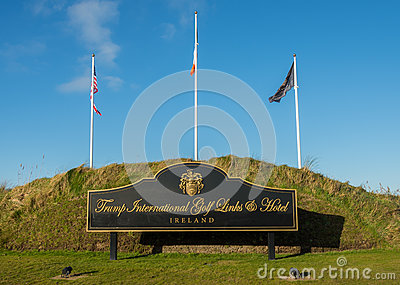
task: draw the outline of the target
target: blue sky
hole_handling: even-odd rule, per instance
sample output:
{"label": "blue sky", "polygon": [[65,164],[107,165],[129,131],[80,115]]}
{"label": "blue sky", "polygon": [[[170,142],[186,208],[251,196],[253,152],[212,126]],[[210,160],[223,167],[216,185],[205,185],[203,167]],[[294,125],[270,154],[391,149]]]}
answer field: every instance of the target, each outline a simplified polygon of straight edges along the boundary
{"label": "blue sky", "polygon": [[[14,185],[43,176],[49,176],[89,162],[89,90],[91,55],[95,51],[99,91],[94,98],[104,116],[95,118],[95,168],[115,162],[122,162],[122,135],[126,117],[134,101],[144,89],[159,79],[176,72],[190,69],[193,55],[193,11],[199,10],[199,68],[219,70],[236,76],[254,89],[265,103],[273,122],[276,135],[276,163],[297,166],[294,92],[290,91],[280,104],[267,102],[283,81],[290,67],[293,52],[297,53],[302,155],[318,158],[319,164],[316,170],[328,176],[357,186],[367,182],[374,190],[380,183],[393,189],[399,189],[400,93],[397,84],[400,77],[400,36],[398,31],[400,3],[395,1],[182,1],[54,1],[3,1],[1,12],[0,48],[1,104],[0,180]],[[217,140],[205,140],[200,129],[200,147],[207,144],[218,155],[226,154],[224,138],[216,134]],[[182,155],[191,156],[190,135],[181,150]],[[182,100],[182,108],[187,108],[192,99],[190,94]],[[199,97],[199,104],[213,105],[214,101]],[[235,119],[240,122],[247,119],[239,114]],[[169,110],[175,113],[179,108],[175,106]]]}

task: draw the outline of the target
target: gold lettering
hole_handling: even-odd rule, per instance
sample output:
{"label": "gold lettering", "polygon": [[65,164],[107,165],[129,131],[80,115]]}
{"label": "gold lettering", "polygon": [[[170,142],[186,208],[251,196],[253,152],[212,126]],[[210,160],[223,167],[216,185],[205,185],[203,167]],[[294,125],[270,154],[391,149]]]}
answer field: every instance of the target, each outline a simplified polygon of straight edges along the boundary
{"label": "gold lettering", "polygon": [[288,210],[289,202],[289,200],[284,207],[283,204],[282,206],[281,199],[277,198],[278,199],[269,199],[269,197],[266,197],[262,199],[261,204],[265,208],[261,207],[260,206],[260,211],[263,212],[285,212]]}
{"label": "gold lettering", "polygon": [[206,223],[210,223],[208,224],[214,223],[215,219],[212,217],[201,217],[200,219],[196,217],[195,218],[191,217],[182,217],[178,218],[170,218],[169,221],[172,224],[191,224]]}
{"label": "gold lettering", "polygon": [[96,206],[98,208],[94,210],[96,211],[95,212],[99,213],[103,212],[108,202],[109,203],[115,202],[114,201],[114,199],[108,199],[110,200],[103,199],[99,199],[98,198]]}
{"label": "gold lettering", "polygon": [[196,215],[202,213],[203,213],[203,216],[207,216],[215,203],[215,201],[211,201],[206,205],[205,206],[204,198],[200,197],[196,197],[192,202],[193,206],[191,208],[190,212],[192,215]]}
{"label": "gold lettering", "polygon": [[257,203],[256,205],[255,200],[251,200],[251,201],[246,202],[245,207],[249,212],[252,212],[257,210]]}
{"label": "gold lettering", "polygon": [[217,202],[217,209],[216,207],[215,211],[224,212],[226,212],[226,208],[229,202],[229,198],[227,201],[225,198],[220,198]]}
{"label": "gold lettering", "polygon": [[286,212],[288,210],[289,202],[289,200],[284,207],[283,205],[282,208],[283,212]]}
{"label": "gold lettering", "polygon": [[188,212],[189,204],[190,206],[190,202],[189,200],[186,206],[183,211],[184,212]]}
{"label": "gold lettering", "polygon": [[110,203],[114,202],[114,199],[108,199],[110,200],[103,199],[99,199],[97,202],[95,212],[99,213],[103,212],[118,213],[117,216],[119,217],[123,212],[127,210],[127,208],[125,204],[121,205],[123,206],[115,205],[108,205],[108,203]]}
{"label": "gold lettering", "polygon": [[119,217],[120,216],[122,212],[124,212],[127,208],[125,204],[123,204],[123,205],[118,207],[117,205],[118,213],[117,217]]}
{"label": "gold lettering", "polygon": [[137,200],[136,199],[133,203],[133,208],[131,210],[127,210],[128,213],[130,213],[136,210],[136,212],[138,212],[140,200],[141,201],[143,200],[141,199]]}
{"label": "gold lettering", "polygon": [[228,204],[230,203],[230,199],[226,200],[224,198],[220,198],[217,202],[217,207],[215,210],[215,211],[224,212],[224,213],[229,212],[241,212],[243,209],[243,204],[241,204],[238,200],[235,205]]}

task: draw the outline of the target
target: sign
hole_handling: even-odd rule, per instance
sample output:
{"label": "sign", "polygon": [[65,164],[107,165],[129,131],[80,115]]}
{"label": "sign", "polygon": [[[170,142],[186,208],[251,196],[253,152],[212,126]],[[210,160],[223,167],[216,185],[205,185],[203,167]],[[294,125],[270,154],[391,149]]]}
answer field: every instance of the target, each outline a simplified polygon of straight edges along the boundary
{"label": "sign", "polygon": [[246,181],[240,178],[234,178],[228,177],[227,173],[219,167],[199,162],[185,162],[166,167],[158,172],[154,178],[146,178],[127,186],[104,190],[92,190],[88,191],[87,232],[122,232],[126,231],[149,232],[174,231],[298,231],[297,202],[297,195],[295,189],[280,189],[261,186]]}

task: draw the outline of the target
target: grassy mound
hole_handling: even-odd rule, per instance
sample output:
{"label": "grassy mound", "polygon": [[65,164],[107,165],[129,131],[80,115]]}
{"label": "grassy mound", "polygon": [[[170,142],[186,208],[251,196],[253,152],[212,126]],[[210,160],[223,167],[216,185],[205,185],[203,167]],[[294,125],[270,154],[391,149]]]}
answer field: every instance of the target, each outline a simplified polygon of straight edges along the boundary
{"label": "grassy mound", "polygon": [[[21,250],[28,249],[48,250],[53,249],[84,250],[99,251],[108,250],[110,236],[106,233],[89,233],[85,232],[87,190],[119,187],[131,183],[126,173],[124,165],[114,164],[98,169],[91,169],[81,166],[50,178],[38,179],[26,185],[16,187],[10,190],[0,189],[0,248]],[[283,165],[273,168],[269,181],[255,181],[266,186],[298,189],[298,207],[307,212],[329,215],[340,215],[345,219],[341,233],[339,249],[382,248],[398,248],[400,244],[400,197],[396,195],[371,193],[360,187],[356,187],[333,180],[304,168],[300,170]],[[140,244],[141,233],[120,233],[119,238],[119,250],[146,253],[154,248],[150,245]],[[247,172],[240,176],[249,181],[254,181],[257,171],[267,171],[272,165],[251,158]],[[210,159],[209,163],[214,164],[228,171],[233,161],[231,156]],[[147,176],[143,164],[135,164],[131,166],[137,179]],[[154,173],[166,166],[165,162],[154,162],[149,165]],[[304,220],[298,227],[317,227],[316,222]],[[235,163],[245,163],[246,159],[234,159]]]}

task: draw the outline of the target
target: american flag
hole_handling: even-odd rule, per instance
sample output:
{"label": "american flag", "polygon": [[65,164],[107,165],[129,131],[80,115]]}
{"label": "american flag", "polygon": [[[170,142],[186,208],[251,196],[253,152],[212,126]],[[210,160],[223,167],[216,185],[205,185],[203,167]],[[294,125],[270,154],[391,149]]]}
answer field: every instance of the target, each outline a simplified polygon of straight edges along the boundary
{"label": "american flag", "polygon": [[[93,91],[93,95],[98,92],[97,83],[97,78],[95,68],[94,66],[93,82],[93,86],[92,87]],[[93,104],[93,108],[96,113],[101,116],[103,115],[98,110],[95,105],[96,104]],[[92,97],[89,98],[92,99]]]}
{"label": "american flag", "polygon": [[95,67],[94,68],[93,83],[94,87],[93,88],[93,94],[97,93],[98,92],[97,83],[97,79]]}

